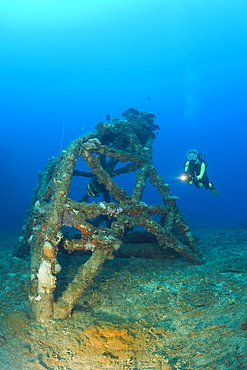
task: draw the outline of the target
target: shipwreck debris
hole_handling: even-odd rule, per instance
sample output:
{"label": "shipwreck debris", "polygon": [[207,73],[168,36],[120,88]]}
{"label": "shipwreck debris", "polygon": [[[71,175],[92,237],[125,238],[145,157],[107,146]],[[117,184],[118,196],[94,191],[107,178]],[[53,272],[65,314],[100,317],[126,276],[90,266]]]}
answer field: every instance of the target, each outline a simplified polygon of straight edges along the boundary
{"label": "shipwreck debris", "polygon": [[[199,264],[205,261],[187,224],[183,218],[176,204],[176,197],[170,195],[170,188],[156,170],[152,162],[152,148],[155,135],[154,131],[160,128],[154,123],[155,116],[151,113],[143,112],[133,108],[123,111],[124,120],[115,117],[111,122],[100,122],[93,131],[76,139],[57,157],[51,158],[43,173],[39,174],[39,182],[26,215],[19,242],[18,253],[22,255],[29,247],[31,252],[31,277],[30,300],[39,322],[46,322],[51,319],[64,319],[70,316],[77,301],[91,282],[106,259],[121,246],[123,237],[129,229],[141,225],[149,233],[153,234],[161,247],[173,249],[193,263]],[[61,245],[70,252],[78,249],[92,251],[88,261],[79,267],[73,279],[55,303],[54,296],[56,287],[57,275],[61,268],[58,262],[57,253]],[[87,177],[91,183],[82,199],[78,201],[70,199],[69,190],[73,176]],[[163,204],[149,205],[142,201],[142,194],[148,179],[157,188],[162,198]],[[131,196],[114,181],[114,177],[130,173],[137,173]],[[80,238],[64,238],[62,230],[64,226],[77,229],[81,236]],[[87,199],[97,191],[103,194],[103,201],[89,203]],[[90,172],[74,169],[79,158],[91,168]]]}

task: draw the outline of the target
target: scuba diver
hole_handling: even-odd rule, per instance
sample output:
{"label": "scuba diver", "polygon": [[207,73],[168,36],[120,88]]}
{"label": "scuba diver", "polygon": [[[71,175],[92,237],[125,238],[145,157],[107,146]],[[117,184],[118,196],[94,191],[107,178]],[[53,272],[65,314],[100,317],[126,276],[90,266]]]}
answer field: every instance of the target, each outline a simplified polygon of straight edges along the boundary
{"label": "scuba diver", "polygon": [[213,184],[214,183],[209,182],[209,179],[206,173],[207,166],[206,157],[205,155],[201,154],[199,154],[197,150],[193,149],[187,152],[187,156],[184,165],[184,173],[181,177],[182,180],[188,182],[189,184],[193,184],[198,188],[202,187],[203,186],[207,189],[209,189],[212,195],[219,195],[219,193],[215,188]]}

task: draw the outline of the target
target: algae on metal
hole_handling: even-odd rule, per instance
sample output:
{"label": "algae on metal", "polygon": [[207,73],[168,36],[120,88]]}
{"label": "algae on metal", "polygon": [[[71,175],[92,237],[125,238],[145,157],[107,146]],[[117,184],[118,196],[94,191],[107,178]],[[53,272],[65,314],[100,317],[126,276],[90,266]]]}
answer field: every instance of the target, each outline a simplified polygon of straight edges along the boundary
{"label": "algae on metal", "polygon": [[[31,255],[31,276],[30,299],[37,318],[41,322],[46,322],[53,318],[58,319],[64,319],[70,316],[77,301],[91,282],[106,259],[112,257],[112,252],[120,247],[123,235],[131,228],[142,225],[147,231],[155,236],[159,245],[165,248],[171,248],[193,263],[199,264],[205,262],[201,252],[187,224],[183,218],[176,204],[176,197],[170,195],[170,188],[156,170],[152,162],[152,152],[153,142],[156,136],[154,131],[160,128],[154,123],[155,115],[149,113],[130,108],[122,114],[125,119],[114,118],[110,123],[100,122],[93,131],[73,141],[57,158],[53,157],[43,172],[39,176],[39,182],[28,210],[21,235],[17,253],[22,254],[30,247]],[[57,275],[61,268],[57,259],[57,251],[63,247],[71,253],[76,249],[89,250],[92,254],[86,263],[79,267],[72,280],[55,303],[54,294],[56,287]],[[84,176],[99,184],[103,192],[104,201],[88,203],[89,194],[85,194],[79,202],[69,198],[69,190],[73,176]],[[162,198],[163,204],[149,205],[142,201],[142,195],[148,179],[153,186],[157,188]],[[136,172],[136,181],[131,196],[113,180],[115,176],[127,174],[131,172]],[[65,226],[78,229],[81,235],[80,239],[64,238],[61,227]],[[92,169],[89,173],[75,169],[76,163],[79,157]]]}

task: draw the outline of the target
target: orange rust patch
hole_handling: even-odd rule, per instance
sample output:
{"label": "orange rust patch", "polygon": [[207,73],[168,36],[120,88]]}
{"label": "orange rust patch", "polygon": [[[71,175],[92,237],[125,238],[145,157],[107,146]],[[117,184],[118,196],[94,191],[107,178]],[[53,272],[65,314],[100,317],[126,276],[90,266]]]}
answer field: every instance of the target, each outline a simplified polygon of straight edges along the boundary
{"label": "orange rust patch", "polygon": [[84,330],[84,334],[88,339],[92,347],[99,349],[102,351],[106,351],[108,352],[115,353],[119,351],[129,351],[133,349],[132,347],[133,339],[128,333],[127,330],[108,327],[98,327],[94,326]]}
{"label": "orange rust patch", "polygon": [[99,243],[95,240],[91,240],[91,242],[90,240],[91,244],[97,245]]}
{"label": "orange rust patch", "polygon": [[136,210],[131,210],[130,213],[135,214],[142,213],[140,211]]}
{"label": "orange rust patch", "polygon": [[79,224],[75,224],[74,227],[81,231],[82,234],[89,234],[89,233],[85,228],[80,226]]}

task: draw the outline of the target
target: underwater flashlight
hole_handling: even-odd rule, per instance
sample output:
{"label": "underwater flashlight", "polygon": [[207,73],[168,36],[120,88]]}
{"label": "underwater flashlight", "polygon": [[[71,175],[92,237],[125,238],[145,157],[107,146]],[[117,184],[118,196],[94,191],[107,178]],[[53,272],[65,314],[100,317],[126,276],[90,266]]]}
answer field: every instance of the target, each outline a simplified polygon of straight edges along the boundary
{"label": "underwater flashlight", "polygon": [[193,181],[192,180],[192,178],[190,174],[186,172],[184,172],[180,177],[181,180],[187,182]]}

